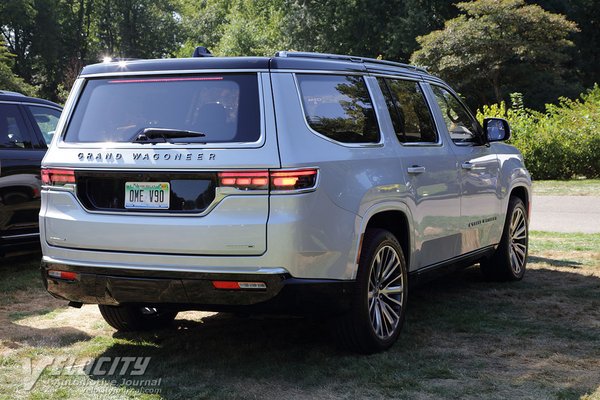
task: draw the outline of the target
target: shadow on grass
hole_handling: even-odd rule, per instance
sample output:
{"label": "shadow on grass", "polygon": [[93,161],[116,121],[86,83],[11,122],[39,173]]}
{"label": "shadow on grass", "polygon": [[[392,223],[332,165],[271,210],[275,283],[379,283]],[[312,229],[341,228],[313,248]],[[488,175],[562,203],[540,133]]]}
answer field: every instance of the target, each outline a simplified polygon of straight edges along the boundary
{"label": "shadow on grass", "polygon": [[[305,319],[264,317],[240,318],[225,314],[217,314],[198,321],[176,320],[172,329],[143,334],[114,334],[140,343],[139,345],[116,343],[100,356],[114,357],[135,356],[151,357],[151,363],[143,379],[161,379],[161,396],[168,399],[181,399],[219,396],[238,398],[308,394],[312,397],[413,397],[417,394],[443,398],[473,397],[500,398],[526,397],[541,398],[575,398],[595,390],[598,383],[593,374],[600,358],[600,338],[597,329],[600,319],[600,278],[547,269],[530,269],[522,282],[492,283],[483,281],[477,268],[469,268],[414,289],[410,295],[407,318],[400,340],[390,351],[370,356],[360,356],[338,350],[324,322]],[[109,381],[115,377],[90,377]]]}
{"label": "shadow on grass", "polygon": [[563,267],[579,269],[582,268],[582,263],[577,261],[569,260],[555,259],[543,257],[533,256],[529,256],[528,259],[530,263],[546,263],[554,267]]}
{"label": "shadow on grass", "polygon": [[[62,308],[66,308],[66,304],[56,308],[56,302],[44,291],[39,271],[39,266],[41,254],[37,251],[30,254],[7,257],[0,259],[0,272],[3,276],[0,280],[0,342],[5,346],[11,348],[19,348],[25,345],[34,346],[65,347],[79,341],[92,339],[90,335],[82,331],[72,327],[40,328],[19,324],[19,320],[29,317],[43,315]],[[29,296],[24,298],[16,298],[17,293],[20,297]]]}

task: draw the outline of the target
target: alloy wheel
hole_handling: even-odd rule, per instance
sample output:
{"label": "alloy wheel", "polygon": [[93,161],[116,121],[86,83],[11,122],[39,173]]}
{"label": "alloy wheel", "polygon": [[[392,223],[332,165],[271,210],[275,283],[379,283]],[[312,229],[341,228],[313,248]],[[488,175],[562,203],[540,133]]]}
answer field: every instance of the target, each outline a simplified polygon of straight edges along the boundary
{"label": "alloy wheel", "polygon": [[511,269],[515,275],[519,275],[521,272],[526,260],[527,252],[527,226],[525,214],[522,208],[518,207],[514,209],[511,219],[510,230],[510,245],[509,250]]}
{"label": "alloy wheel", "polygon": [[369,314],[372,326],[375,333],[380,339],[386,339],[392,336],[397,329],[400,319],[404,298],[404,281],[401,261],[397,251],[392,247],[387,245],[380,248],[373,259],[369,276],[368,299]]}

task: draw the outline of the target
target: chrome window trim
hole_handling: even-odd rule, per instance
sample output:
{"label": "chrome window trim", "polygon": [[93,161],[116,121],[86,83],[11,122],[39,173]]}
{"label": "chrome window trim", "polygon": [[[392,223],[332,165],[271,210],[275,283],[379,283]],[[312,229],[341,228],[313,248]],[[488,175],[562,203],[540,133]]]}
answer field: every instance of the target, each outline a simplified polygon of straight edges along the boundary
{"label": "chrome window trim", "polygon": [[384,78],[393,79],[406,80],[418,82],[422,82],[423,80],[424,79],[420,76],[414,75],[400,75],[402,74],[395,75],[391,74],[375,73],[370,73],[370,76],[377,78]]}
{"label": "chrome window trim", "polygon": [[161,70],[133,71],[111,72],[91,74],[83,74],[77,77],[82,79],[110,77],[127,76],[132,76],[163,75],[183,74],[226,73],[254,73],[269,72],[269,69],[216,69],[197,69],[175,70]]}
{"label": "chrome window trim", "polygon": [[[216,143],[152,143],[108,142],[65,142],[64,137],[73,112],[87,81],[88,75],[83,76],[78,79],[79,85],[73,89],[72,93],[74,98],[73,102],[69,106],[68,114],[65,118],[63,125],[61,127],[62,116],[55,132],[59,133],[59,125],[61,129],[59,139],[57,139],[56,147],[68,149],[68,148],[105,149],[107,143],[111,143],[110,148],[114,150],[122,149],[139,150],[147,148],[164,150],[187,149],[223,149],[242,148],[247,149],[264,147],[266,140],[266,128],[264,91],[263,89],[264,81],[263,74],[253,70],[195,70],[189,71],[174,71],[171,73],[180,75],[193,74],[195,75],[207,73],[226,73],[243,72],[256,74],[258,91],[260,116],[260,134],[258,140],[254,142],[236,142],[228,143],[224,142]],[[153,71],[145,75],[161,75],[161,72]],[[99,74],[99,77],[109,77],[114,75],[108,74]],[[131,76],[139,75],[131,73]],[[67,109],[65,105],[65,112]]]}
{"label": "chrome window trim", "polygon": [[[313,134],[323,139],[340,146],[351,148],[376,148],[383,147],[385,142],[384,135],[379,120],[380,116],[374,101],[373,100],[373,93],[368,81],[365,77],[369,75],[363,73],[347,74],[342,71],[337,71],[337,73],[330,72],[331,75],[347,76],[348,75],[360,75],[362,76],[368,91],[375,114],[380,137],[378,142],[356,143],[348,143],[336,141],[313,129],[308,122],[306,116],[306,112],[305,110],[297,76],[298,73],[292,73],[292,74],[296,88],[296,92],[302,113],[302,118],[307,128]],[[308,72],[310,71],[301,71],[302,74],[322,74],[322,71]]]}

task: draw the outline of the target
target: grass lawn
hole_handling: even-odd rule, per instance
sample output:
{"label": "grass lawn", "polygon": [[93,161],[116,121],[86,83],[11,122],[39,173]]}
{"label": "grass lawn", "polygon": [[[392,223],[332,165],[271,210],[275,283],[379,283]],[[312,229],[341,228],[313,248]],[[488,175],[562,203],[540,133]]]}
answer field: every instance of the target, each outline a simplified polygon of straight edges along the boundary
{"label": "grass lawn", "polygon": [[533,191],[535,195],[566,195],[589,196],[600,196],[600,179],[580,179],[582,180],[574,179],[576,180],[556,181],[552,180],[540,181],[533,181]]}
{"label": "grass lawn", "polygon": [[[2,266],[0,310],[0,398],[63,399],[123,398],[170,399],[207,398],[322,398],[499,399],[600,399],[600,235],[542,233],[532,232],[528,271],[524,280],[516,283],[490,283],[482,281],[476,266],[411,290],[406,325],[399,341],[389,352],[370,356],[349,354],[338,349],[321,322],[292,318],[244,318],[221,314],[193,312],[180,314],[173,328],[143,335],[117,334],[103,322],[95,305],[72,310],[45,293],[39,282],[36,257],[7,261]],[[146,394],[134,386],[124,386],[113,378],[89,374],[81,376],[53,375],[58,369],[47,368],[32,391],[23,390],[23,381],[28,379],[26,359],[40,360],[45,356],[71,357],[79,362],[98,357],[149,356],[151,360],[143,379],[161,378],[159,394]]]}

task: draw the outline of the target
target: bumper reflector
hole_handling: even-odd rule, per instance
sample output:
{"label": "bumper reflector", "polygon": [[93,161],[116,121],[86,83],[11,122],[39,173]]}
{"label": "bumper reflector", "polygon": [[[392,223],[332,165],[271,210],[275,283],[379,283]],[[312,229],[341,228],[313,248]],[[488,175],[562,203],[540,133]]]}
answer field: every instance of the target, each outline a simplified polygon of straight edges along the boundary
{"label": "bumper reflector", "polygon": [[65,280],[70,281],[74,281],[78,280],[78,274],[74,272],[65,271],[49,270],[48,272],[48,276],[52,278],[62,279]]}
{"label": "bumper reflector", "polygon": [[225,281],[212,281],[214,288],[219,289],[239,290],[242,289],[259,290],[263,290],[267,288],[266,283],[262,282],[247,282]]}

